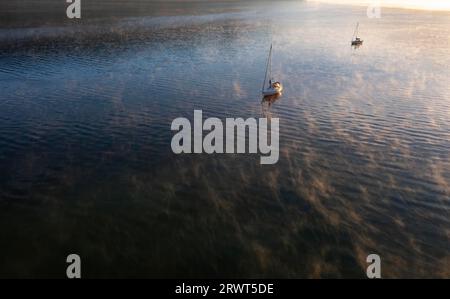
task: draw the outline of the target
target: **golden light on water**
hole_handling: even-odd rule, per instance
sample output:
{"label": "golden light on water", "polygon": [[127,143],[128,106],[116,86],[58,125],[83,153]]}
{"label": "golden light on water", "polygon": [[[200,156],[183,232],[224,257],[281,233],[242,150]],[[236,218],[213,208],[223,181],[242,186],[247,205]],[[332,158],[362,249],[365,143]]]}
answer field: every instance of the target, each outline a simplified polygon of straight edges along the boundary
{"label": "golden light on water", "polygon": [[409,8],[414,9],[439,10],[446,10],[450,11],[450,0],[308,0],[314,3],[314,1],[330,3],[343,4],[369,5],[371,4],[375,5],[378,4],[382,6],[389,7]]}

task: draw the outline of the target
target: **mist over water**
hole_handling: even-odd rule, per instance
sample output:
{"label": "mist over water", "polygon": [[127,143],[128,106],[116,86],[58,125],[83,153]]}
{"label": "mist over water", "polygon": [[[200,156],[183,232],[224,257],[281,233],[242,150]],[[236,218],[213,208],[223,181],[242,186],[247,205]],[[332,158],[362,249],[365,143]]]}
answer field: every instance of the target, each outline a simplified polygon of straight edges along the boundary
{"label": "mist over water", "polygon": [[[333,277],[365,277],[367,254],[376,253],[382,257],[382,277],[450,277],[450,13],[383,9],[382,19],[367,19],[365,8],[300,2],[260,3],[196,3],[185,10],[149,10],[96,20],[83,16],[82,23],[70,25],[58,20],[27,25],[16,17],[4,22],[0,34],[0,277],[65,277],[66,255],[77,252],[83,260],[83,277],[276,278]],[[259,165],[259,155],[174,155],[171,150],[171,121],[179,116],[192,119],[194,109],[203,110],[204,117],[232,118],[273,117],[280,118],[280,160],[275,166]],[[261,102],[260,92],[270,43],[274,44],[273,73],[286,87],[282,97],[272,103]],[[355,51],[349,44],[357,21],[365,45]]]}

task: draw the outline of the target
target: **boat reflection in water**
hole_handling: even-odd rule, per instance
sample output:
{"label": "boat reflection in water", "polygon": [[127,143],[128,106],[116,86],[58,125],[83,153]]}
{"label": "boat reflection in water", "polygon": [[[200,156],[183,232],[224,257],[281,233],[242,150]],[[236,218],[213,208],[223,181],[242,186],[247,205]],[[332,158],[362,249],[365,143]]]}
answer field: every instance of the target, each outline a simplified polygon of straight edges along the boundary
{"label": "boat reflection in water", "polygon": [[274,103],[280,99],[282,95],[282,92],[276,94],[275,95],[263,96],[262,101],[261,100],[262,105],[267,104],[268,108],[269,107]]}
{"label": "boat reflection in water", "polygon": [[362,43],[358,43],[360,44],[352,44],[352,48],[355,49],[355,50],[360,48],[361,46],[362,48]]}
{"label": "boat reflection in water", "polygon": [[261,102],[261,111],[262,117],[271,118],[271,108],[273,104],[279,100],[282,96],[282,92],[279,93],[274,95],[267,96],[263,96]]}

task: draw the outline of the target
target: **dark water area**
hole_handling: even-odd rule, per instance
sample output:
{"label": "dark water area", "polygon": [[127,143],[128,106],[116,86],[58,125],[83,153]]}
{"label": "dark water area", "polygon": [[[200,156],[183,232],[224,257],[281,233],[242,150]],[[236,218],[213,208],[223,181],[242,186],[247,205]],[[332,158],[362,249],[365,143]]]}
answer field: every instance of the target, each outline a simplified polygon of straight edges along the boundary
{"label": "dark water area", "polygon": [[[248,278],[365,277],[366,256],[376,252],[382,257],[383,277],[427,277],[450,278],[450,13],[385,9],[381,19],[367,19],[365,8],[297,2],[209,4],[197,2],[177,11],[151,3],[162,10],[142,9],[140,15],[120,9],[115,18],[95,19],[83,16],[82,23],[70,25],[54,19],[30,26],[14,17],[3,22],[0,37],[0,277],[65,277],[66,255],[76,253],[82,257],[83,277],[109,277]],[[280,161],[274,165],[260,165],[259,155],[174,155],[171,149],[171,122],[178,117],[193,118],[194,109],[202,109],[204,117],[232,118],[275,117],[280,119]],[[270,43],[274,44],[273,71],[286,88],[281,98],[270,104],[261,101],[260,92]],[[356,21],[360,21],[364,46],[355,50],[349,46]]]}
{"label": "dark water area", "polygon": [[28,0],[0,0],[0,23],[3,28],[20,28],[48,26],[70,26],[82,24],[103,23],[107,25],[122,18],[137,17],[146,17],[200,15],[237,12],[247,8],[254,8],[263,3],[270,4],[271,2],[267,0],[246,0],[242,1],[232,0],[199,0],[195,1],[185,0],[109,0],[81,1],[82,13],[81,19],[73,20],[67,18],[66,13],[66,9],[70,4],[65,1],[55,0],[42,0],[38,1]]}

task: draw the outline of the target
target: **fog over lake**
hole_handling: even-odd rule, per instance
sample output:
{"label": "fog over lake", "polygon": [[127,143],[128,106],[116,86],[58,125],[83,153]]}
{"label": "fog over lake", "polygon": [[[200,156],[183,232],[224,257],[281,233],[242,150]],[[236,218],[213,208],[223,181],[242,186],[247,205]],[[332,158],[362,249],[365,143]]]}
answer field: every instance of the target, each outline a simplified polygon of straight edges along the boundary
{"label": "fog over lake", "polygon": [[[382,258],[383,278],[450,277],[450,13],[392,8],[383,8],[381,19],[368,19],[365,7],[301,1],[156,2],[152,1],[82,1],[82,20],[68,20],[65,14],[66,1],[0,1],[0,277],[65,277],[66,255],[77,252],[83,259],[83,277],[254,278],[366,278],[366,255],[377,252]],[[260,165],[260,155],[175,155],[171,149],[171,122],[178,117],[193,119],[195,109],[203,111],[203,117],[232,118],[268,117],[280,119],[280,159],[276,165]],[[272,74],[284,84],[283,96],[271,102],[261,101],[261,90],[270,43],[274,45]],[[357,21],[365,44],[357,50],[349,46]]]}

